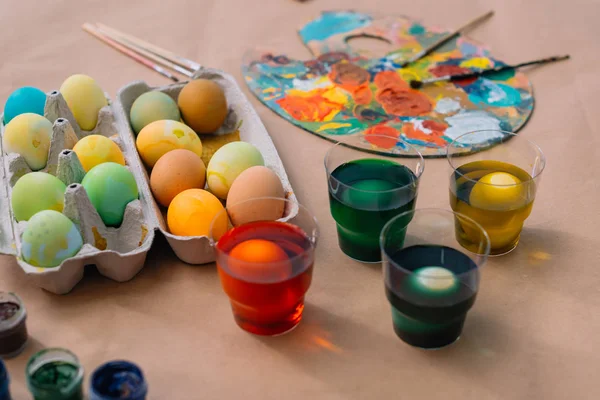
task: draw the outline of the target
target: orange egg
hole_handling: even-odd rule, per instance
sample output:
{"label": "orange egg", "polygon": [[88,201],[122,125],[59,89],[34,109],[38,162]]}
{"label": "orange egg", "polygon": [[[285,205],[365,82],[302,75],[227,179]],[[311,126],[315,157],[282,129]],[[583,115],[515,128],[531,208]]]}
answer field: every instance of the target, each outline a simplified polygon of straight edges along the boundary
{"label": "orange egg", "polygon": [[150,178],[150,184],[152,192],[156,200],[163,206],[168,207],[175,196],[185,190],[194,188],[203,189],[205,185],[205,179],[206,169],[204,163],[198,155],[191,151],[184,149],[177,149],[169,152],[162,156],[157,162],[152,170]]}
{"label": "orange egg", "polygon": [[167,217],[167,221],[170,232],[175,235],[182,236],[208,236],[214,219],[217,217],[214,223],[212,235],[217,241],[226,231],[228,226],[228,220],[226,212],[222,212],[224,208],[220,201],[211,193],[202,189],[188,189],[178,194],[171,202],[168,209]]}
{"label": "orange egg", "polygon": [[275,280],[285,280],[290,278],[292,274],[292,265],[285,251],[279,246],[271,241],[260,239],[251,239],[238,244],[232,250],[229,254],[228,266],[232,273],[242,279],[254,281]]}

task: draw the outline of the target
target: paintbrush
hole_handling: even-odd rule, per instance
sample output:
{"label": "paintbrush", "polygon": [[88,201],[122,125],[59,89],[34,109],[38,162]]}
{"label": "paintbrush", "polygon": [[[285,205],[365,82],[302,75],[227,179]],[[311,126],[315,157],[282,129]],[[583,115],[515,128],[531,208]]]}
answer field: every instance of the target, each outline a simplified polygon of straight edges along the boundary
{"label": "paintbrush", "polygon": [[142,56],[147,58],[164,66],[187,77],[193,77],[193,72],[183,67],[163,58],[140,47],[132,43],[127,40],[99,28],[96,30],[105,36],[110,38],[116,42],[134,51]]}
{"label": "paintbrush", "polygon": [[168,71],[139,54],[116,42],[115,41],[99,32],[95,27],[88,23],[82,24],[82,29],[103,42],[145,66],[170,79],[175,82],[179,82],[179,79]]}
{"label": "paintbrush", "polygon": [[471,27],[476,25],[491,17],[494,13],[494,11],[490,11],[472,20],[461,27],[450,33],[449,33],[438,40],[409,59],[401,63],[399,67],[403,68],[416,61],[424,57],[443,45],[449,41],[457,37],[464,31]]}
{"label": "paintbrush", "polygon": [[427,84],[444,81],[448,81],[453,82],[468,79],[489,76],[501,72],[516,69],[527,66],[543,64],[565,60],[570,58],[569,54],[564,56],[557,56],[526,62],[514,65],[505,65],[493,68],[461,74],[449,75],[423,80],[410,80],[410,87],[414,89],[418,89]]}
{"label": "paintbrush", "polygon": [[120,31],[100,23],[95,24],[104,31],[120,37],[127,40],[127,41],[136,45],[136,46],[181,66],[194,72],[202,68],[200,64],[171,52],[160,47],[147,42],[132,35]]}

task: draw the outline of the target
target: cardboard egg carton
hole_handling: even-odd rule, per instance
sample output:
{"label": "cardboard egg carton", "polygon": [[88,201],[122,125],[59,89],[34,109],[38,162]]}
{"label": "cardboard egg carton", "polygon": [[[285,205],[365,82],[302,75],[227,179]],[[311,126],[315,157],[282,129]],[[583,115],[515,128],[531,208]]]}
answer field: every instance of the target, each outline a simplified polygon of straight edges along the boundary
{"label": "cardboard egg carton", "polygon": [[[34,284],[53,293],[62,294],[70,292],[83,277],[85,265],[94,264],[102,275],[119,282],[127,281],[133,278],[143,267],[154,237],[154,229],[146,219],[144,212],[146,199],[140,192],[140,198],[127,204],[123,222],[119,228],[106,227],[90,201],[85,190],[81,185],[85,172],[76,154],[71,150],[79,139],[92,134],[97,134],[109,137],[118,145],[125,157],[126,165],[132,172],[140,169],[135,149],[128,148],[117,134],[118,130],[115,121],[112,103],[102,108],[99,112],[97,125],[92,131],[85,131],[80,128],[61,94],[57,91],[51,91],[47,96],[44,114],[53,124],[53,129],[47,165],[42,171],[56,176],[67,185],[63,213],[75,223],[82,235],[84,245],[76,255],[53,268],[40,268],[29,264],[21,257],[21,237],[27,225],[26,221],[17,222],[14,218],[11,202],[12,189],[19,178],[31,171],[23,157],[16,153],[5,154],[0,140],[0,157],[2,161],[0,168],[0,253],[16,255],[19,265]],[[0,130],[3,137],[5,127],[2,123]],[[144,182],[137,181],[138,186],[143,186]]]}
{"label": "cardboard egg carton", "polygon": [[[215,258],[213,244],[207,236],[185,237],[171,234],[165,221],[166,209],[156,203],[151,192],[149,182],[150,171],[146,169],[141,159],[137,153],[135,143],[136,138],[129,121],[130,110],[133,103],[139,96],[149,91],[160,91],[168,95],[176,101],[181,90],[185,86],[186,82],[179,83],[161,87],[152,88],[142,81],[134,81],[119,90],[114,104],[115,118],[126,147],[135,151],[137,161],[141,168],[133,170],[136,175],[136,181],[140,182],[140,196],[147,198],[151,207],[148,211],[150,223],[158,229],[165,237],[179,259],[190,264],[203,264],[213,262]],[[296,200],[295,196],[281,160],[273,143],[264,125],[233,77],[219,70],[203,68],[194,75],[193,79],[209,79],[220,85],[224,91],[228,102],[229,112],[224,124],[215,134],[231,133],[238,128],[241,140],[252,144],[258,148],[264,159],[265,165],[275,172],[281,180],[287,199]],[[290,218],[297,213],[297,209],[285,209],[284,218]]]}

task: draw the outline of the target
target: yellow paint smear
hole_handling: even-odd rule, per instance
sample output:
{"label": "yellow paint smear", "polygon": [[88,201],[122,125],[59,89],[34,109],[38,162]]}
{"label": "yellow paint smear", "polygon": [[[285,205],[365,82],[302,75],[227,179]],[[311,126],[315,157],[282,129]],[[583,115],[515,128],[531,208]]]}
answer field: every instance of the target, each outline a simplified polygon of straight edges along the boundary
{"label": "yellow paint smear", "polygon": [[105,238],[101,236],[97,228],[98,227],[92,227],[92,231],[94,236],[94,240],[95,244],[94,245],[97,249],[102,250],[106,250],[107,246],[107,242]]}
{"label": "yellow paint smear", "polygon": [[217,150],[226,144],[231,142],[240,141],[240,134],[239,129],[235,131],[230,133],[218,135],[201,135],[201,141],[203,146],[202,149],[202,154],[201,158],[205,165],[208,166],[209,161]]}
{"label": "yellow paint smear", "polygon": [[349,123],[339,123],[331,122],[333,123],[328,123],[323,125],[317,129],[317,132],[320,132],[326,130],[333,129],[337,129],[351,126],[351,124]]}
{"label": "yellow paint smear", "polygon": [[141,225],[141,238],[139,243],[138,246],[141,246],[143,243],[147,235],[148,231],[147,227],[145,225]]}

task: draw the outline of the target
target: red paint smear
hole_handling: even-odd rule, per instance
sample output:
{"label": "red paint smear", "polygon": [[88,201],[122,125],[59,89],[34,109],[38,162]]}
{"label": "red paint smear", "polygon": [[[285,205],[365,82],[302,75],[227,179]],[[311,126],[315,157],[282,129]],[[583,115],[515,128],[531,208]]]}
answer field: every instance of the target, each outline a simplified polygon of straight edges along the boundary
{"label": "red paint smear", "polygon": [[430,120],[425,120],[427,121],[423,121],[423,127],[432,131],[429,135],[417,129],[415,129],[414,124],[410,123],[403,124],[402,130],[406,137],[410,139],[414,139],[423,141],[428,143],[432,143],[438,146],[444,147],[448,144],[443,138],[444,133],[447,128],[446,124]]}
{"label": "red paint smear", "polygon": [[320,89],[316,91],[315,95],[309,97],[291,96],[289,95],[276,101],[276,103],[295,119],[299,121],[312,122],[322,122],[331,112],[342,109],[342,105],[331,101],[322,96],[326,89]]}
{"label": "red paint smear", "polygon": [[378,89],[382,90],[388,88],[405,89],[409,89],[409,85],[404,81],[402,79],[398,73],[394,71],[381,71],[374,77],[374,82]]}
{"label": "red paint smear", "polygon": [[416,116],[430,112],[432,109],[431,101],[425,95],[419,92],[411,90],[400,89],[393,87],[389,87],[379,91],[376,95],[377,100],[388,114],[400,116]]}
{"label": "red paint smear", "polygon": [[[429,68],[429,72],[438,77],[449,75],[453,75],[464,74],[474,72],[469,69],[455,65],[439,65],[435,67],[430,69]],[[461,86],[465,86],[474,82],[478,79],[476,78],[463,79],[465,80],[455,81],[454,83]]]}
{"label": "red paint smear", "polygon": [[[365,132],[365,138],[368,142],[377,146],[384,149],[388,149],[392,148],[396,145],[400,132],[394,128],[386,125],[380,124],[368,128]],[[389,136],[385,137],[372,136],[376,135]]]}
{"label": "red paint smear", "polygon": [[352,96],[356,104],[366,105],[370,103],[372,101],[373,95],[371,90],[368,85],[369,84],[364,84],[354,90]]}

